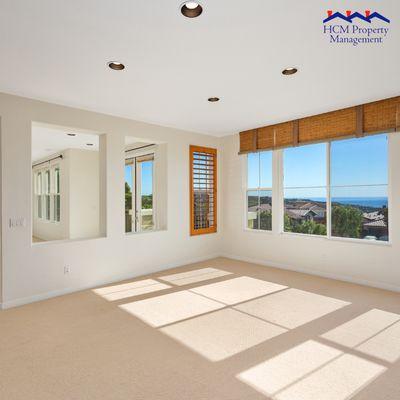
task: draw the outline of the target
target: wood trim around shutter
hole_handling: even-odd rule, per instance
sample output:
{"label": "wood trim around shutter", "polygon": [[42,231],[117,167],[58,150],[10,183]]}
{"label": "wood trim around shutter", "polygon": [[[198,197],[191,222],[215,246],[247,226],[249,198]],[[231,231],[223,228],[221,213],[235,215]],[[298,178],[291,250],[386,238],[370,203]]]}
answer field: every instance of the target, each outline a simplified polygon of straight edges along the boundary
{"label": "wood trim around shutter", "polygon": [[[239,154],[244,154],[256,151],[270,150],[320,142],[336,140],[352,137],[361,137],[365,135],[384,133],[395,131],[400,131],[400,96],[395,97],[326,113],[307,117],[300,119],[262,127],[240,133],[240,149]],[[254,132],[257,132],[256,148],[254,151]]]}
{"label": "wood trim around shutter", "polygon": [[[213,233],[217,232],[217,158],[217,149],[191,145],[189,150],[190,154],[190,163],[189,167],[190,175],[190,232],[192,236],[197,235]],[[211,186],[203,192],[207,199],[206,203],[208,208],[207,217],[201,216],[199,223],[196,208],[196,185],[198,192],[201,185]],[[207,161],[205,162],[201,161],[196,163],[203,154]]]}

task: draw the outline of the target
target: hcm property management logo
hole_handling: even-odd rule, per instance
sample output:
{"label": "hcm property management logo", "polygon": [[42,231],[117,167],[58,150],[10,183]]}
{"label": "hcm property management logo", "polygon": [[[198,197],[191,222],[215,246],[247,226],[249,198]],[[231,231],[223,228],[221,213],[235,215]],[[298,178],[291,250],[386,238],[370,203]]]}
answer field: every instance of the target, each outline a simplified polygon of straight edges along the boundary
{"label": "hcm property management logo", "polygon": [[366,44],[383,43],[389,32],[389,28],[390,20],[382,14],[368,10],[367,9],[363,15],[359,11],[354,12],[347,10],[344,15],[340,12],[334,12],[331,10],[327,10],[327,17],[323,21],[323,32],[329,39],[329,43],[350,44],[356,46],[359,44]]}

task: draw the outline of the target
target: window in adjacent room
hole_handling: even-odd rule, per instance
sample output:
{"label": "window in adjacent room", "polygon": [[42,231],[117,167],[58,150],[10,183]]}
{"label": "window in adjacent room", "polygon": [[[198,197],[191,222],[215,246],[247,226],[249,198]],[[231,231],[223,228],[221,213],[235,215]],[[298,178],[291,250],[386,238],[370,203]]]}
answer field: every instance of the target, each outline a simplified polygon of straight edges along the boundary
{"label": "window in adjacent room", "polygon": [[154,150],[144,155],[134,156],[134,149],[130,157],[129,154],[125,161],[125,233],[134,232],[149,231],[154,230],[155,225],[154,200]]}
{"label": "window in adjacent room", "polygon": [[55,222],[60,222],[61,216],[61,203],[60,182],[60,168],[56,166],[53,170],[54,187],[53,190],[53,202],[54,218],[53,218]]}
{"label": "window in adjacent room", "polygon": [[272,151],[265,151],[267,152],[252,153],[248,154],[247,159],[248,172],[247,185],[247,228],[258,230],[272,230]]}
{"label": "window in adjacent room", "polygon": [[61,214],[60,205],[61,207],[60,195],[61,197],[60,188],[60,169],[57,165],[56,167],[46,167],[35,173],[35,198],[36,218],[43,219],[49,222],[60,222]]}
{"label": "window in adjacent room", "polygon": [[48,168],[44,173],[45,180],[44,185],[45,190],[44,201],[44,205],[45,213],[44,211],[45,219],[48,221],[52,220],[51,219],[51,182],[50,171]]}
{"label": "window in adjacent room", "polygon": [[40,122],[32,122],[31,154],[32,180],[32,244],[40,243],[58,240],[73,240],[99,237],[106,235],[106,166],[106,136],[85,130],[81,132],[78,128],[56,126]]}
{"label": "window in adjacent room", "polygon": [[388,226],[388,136],[384,134],[361,138],[336,141],[332,142],[330,151],[331,165],[331,205],[332,213],[331,218],[332,236],[341,237],[387,241],[389,237]]}
{"label": "window in adjacent room", "polygon": [[217,231],[217,150],[210,148],[194,146],[190,146],[190,180],[191,222],[190,227],[191,235],[196,235],[200,234],[213,233]]}
{"label": "window in adjacent room", "polygon": [[291,232],[316,235],[327,235],[327,145],[325,144],[315,144],[298,147],[286,148],[283,153],[284,177],[284,232]]}
{"label": "window in adjacent room", "polygon": [[42,198],[43,192],[42,187],[42,174],[41,172],[37,172],[35,176],[36,176],[36,189],[35,193],[36,205],[36,210],[37,218],[43,218],[43,203]]}

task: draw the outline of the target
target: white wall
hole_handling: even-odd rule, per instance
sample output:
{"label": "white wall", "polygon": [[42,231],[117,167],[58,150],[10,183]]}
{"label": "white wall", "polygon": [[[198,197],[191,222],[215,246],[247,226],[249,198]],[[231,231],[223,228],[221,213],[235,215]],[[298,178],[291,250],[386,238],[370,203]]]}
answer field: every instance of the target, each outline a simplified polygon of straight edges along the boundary
{"label": "white wall", "polygon": [[[8,307],[80,289],[136,276],[220,255],[241,259],[393,289],[400,290],[400,210],[397,203],[400,196],[400,134],[392,135],[390,149],[390,179],[391,195],[390,222],[390,245],[379,245],[284,234],[248,231],[244,229],[245,203],[244,181],[245,165],[243,156],[238,156],[239,143],[238,134],[222,139],[133,121],[8,95],[0,94],[1,141],[2,207],[2,254],[3,306]],[[31,193],[31,121],[37,121],[63,126],[70,126],[107,133],[100,138],[105,145],[105,153],[101,160],[101,171],[105,169],[104,180],[100,188],[107,200],[105,221],[101,221],[101,229],[107,227],[106,237],[94,239],[31,244],[32,218]],[[126,135],[136,137],[145,142],[165,143],[167,168],[163,171],[167,177],[167,230],[140,234],[124,235],[124,152]],[[219,233],[190,237],[189,230],[189,144],[217,147],[219,162]],[[22,217],[28,222],[25,227],[9,228],[8,219]],[[64,266],[70,266],[70,275],[63,275]]]}
{"label": "white wall", "polygon": [[70,149],[67,151],[69,162],[69,204],[68,208],[69,216],[69,239],[90,238],[94,238],[100,236],[100,201],[99,152],[77,149]]}
{"label": "white wall", "polygon": [[[217,138],[95,113],[22,98],[0,93],[2,185],[2,220],[3,307],[13,306],[46,297],[122,279],[132,277],[214,256],[220,252],[221,229],[215,234],[190,237],[189,230],[189,144],[217,147],[220,142]],[[102,225],[107,226],[107,237],[94,239],[31,244],[32,220],[31,189],[31,125],[32,121],[79,128],[105,133],[106,151],[103,161],[106,165],[106,180],[107,216]],[[126,135],[138,137],[147,142],[167,143],[168,211],[168,230],[132,235],[124,235],[124,151]],[[8,224],[9,218],[23,217],[26,221],[26,227],[10,228]],[[70,267],[70,275],[64,275],[63,270],[66,265]]]}
{"label": "white wall", "polygon": [[[354,242],[346,240],[331,240],[324,238],[279,233],[279,224],[275,217],[273,224],[274,233],[245,230],[245,209],[246,155],[238,156],[239,144],[239,135],[230,136],[223,139],[224,162],[222,167],[223,173],[222,189],[225,194],[223,201],[224,234],[223,241],[223,254],[230,257],[278,267],[296,270],[395,290],[400,290],[400,208],[397,203],[400,196],[400,133],[390,135],[390,178],[389,182],[391,195],[389,212],[390,245]],[[273,212],[275,216],[280,205],[273,201]]]}

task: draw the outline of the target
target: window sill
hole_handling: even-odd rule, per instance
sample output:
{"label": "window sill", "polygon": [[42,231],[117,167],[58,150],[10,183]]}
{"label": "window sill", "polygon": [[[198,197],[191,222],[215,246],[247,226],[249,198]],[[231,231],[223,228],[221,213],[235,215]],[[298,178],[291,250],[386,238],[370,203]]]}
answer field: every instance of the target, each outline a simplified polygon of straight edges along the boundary
{"label": "window sill", "polygon": [[247,228],[242,229],[246,232],[256,233],[261,234],[273,234],[275,233],[271,230],[252,229],[248,228]]}
{"label": "window sill", "polygon": [[166,229],[156,229],[152,230],[145,231],[133,232],[125,232],[125,237],[132,237],[142,235],[150,234],[155,233],[165,232],[168,230]]}
{"label": "window sill", "polygon": [[258,230],[247,228],[243,228],[243,232],[249,232],[259,234],[275,235],[276,234],[280,236],[296,237],[316,239],[320,239],[326,241],[326,240],[331,241],[343,242],[360,244],[382,246],[387,247],[391,247],[392,243],[389,241],[370,240],[364,239],[347,238],[335,237],[331,237],[319,235],[290,232],[281,232],[277,233],[273,231],[265,230]]}
{"label": "window sill", "polygon": [[76,243],[77,242],[89,241],[102,239],[106,239],[108,237],[104,236],[96,236],[98,237],[79,238],[73,239],[69,239],[49,240],[48,241],[44,240],[39,242],[31,242],[31,246],[34,247],[39,247],[47,245],[60,244]]}
{"label": "window sill", "polygon": [[369,245],[386,246],[390,247],[392,246],[392,242],[391,241],[387,241],[371,240],[365,239],[347,238],[335,237],[331,237],[327,239],[329,239],[335,241],[364,244]]}
{"label": "window sill", "polygon": [[375,240],[360,239],[352,238],[338,237],[318,235],[300,233],[290,232],[280,232],[280,235],[284,235],[296,237],[302,237],[318,239],[326,240],[331,241],[343,242],[361,244],[381,246],[392,246],[391,242]]}

